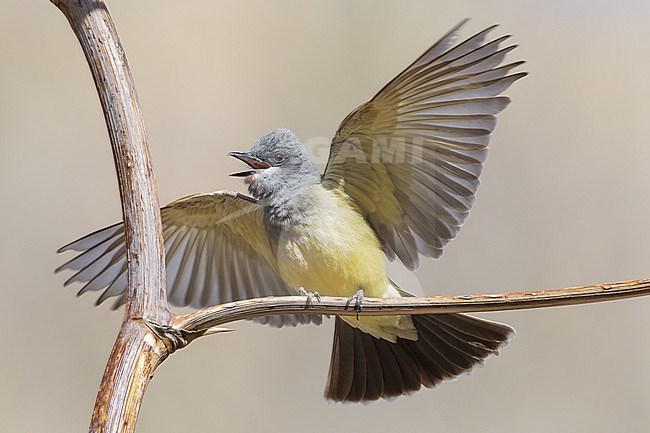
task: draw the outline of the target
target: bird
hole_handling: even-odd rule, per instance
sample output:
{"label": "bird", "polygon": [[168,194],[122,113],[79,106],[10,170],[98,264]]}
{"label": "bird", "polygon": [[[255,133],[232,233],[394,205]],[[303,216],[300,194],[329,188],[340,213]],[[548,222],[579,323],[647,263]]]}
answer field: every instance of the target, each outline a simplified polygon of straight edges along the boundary
{"label": "bird", "polygon": [[[228,153],[247,165],[245,171],[231,174],[243,178],[249,194],[227,191],[196,194],[176,200],[161,209],[169,302],[174,305],[199,308],[237,300],[266,296],[303,294],[349,297],[359,309],[363,297],[384,298],[411,296],[388,277],[385,261],[399,259],[408,270],[417,270],[421,257],[439,258],[446,244],[455,238],[473,206],[496,117],[511,101],[501,93],[527,73],[512,71],[524,61],[505,63],[505,58],[517,45],[501,46],[510,36],[487,39],[494,25],[458,43],[462,20],[368,101],[353,110],[341,123],[332,140],[328,162],[321,174],[301,140],[288,128],[280,128],[256,139],[249,151]],[[333,345],[325,397],[336,402],[368,402],[407,395],[468,373],[506,345],[516,332],[508,325],[458,313],[423,315],[335,316]],[[102,291],[96,304],[116,296],[115,308],[126,302],[126,262],[124,226],[121,222],[92,233],[62,247],[58,252],[75,250],[79,254],[57,269],[76,271],[64,284],[86,283],[79,292]],[[276,327],[323,323],[323,316],[307,313],[252,319]]]}

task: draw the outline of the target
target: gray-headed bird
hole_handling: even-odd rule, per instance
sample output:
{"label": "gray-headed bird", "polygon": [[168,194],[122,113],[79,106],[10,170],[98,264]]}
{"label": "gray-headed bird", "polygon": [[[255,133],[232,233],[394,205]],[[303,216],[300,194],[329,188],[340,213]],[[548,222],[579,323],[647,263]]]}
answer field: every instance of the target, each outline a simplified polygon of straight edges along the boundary
{"label": "gray-headed bird", "polygon": [[[387,277],[384,258],[400,260],[410,271],[418,268],[420,255],[436,258],[459,231],[473,205],[496,116],[510,101],[500,94],[526,73],[510,73],[523,62],[503,64],[505,55],[516,46],[499,47],[509,36],[486,42],[489,28],[458,44],[457,37],[464,20],[376,94],[346,117],[333,138],[326,170],[321,174],[298,137],[288,129],[278,129],[258,139],[249,152],[231,152],[250,168],[234,175],[245,177],[250,196],[223,191],[188,196],[161,209],[166,257],[168,298],[173,305],[198,308],[247,298],[301,293],[351,297],[358,303],[363,296],[380,298],[410,296]],[[331,365],[325,395],[330,400],[355,402],[389,398],[416,391],[469,371],[508,342],[515,331],[509,326],[460,314],[361,316],[336,317]],[[116,306],[125,302],[126,262],[123,223],[119,223],[86,236],[60,249],[82,252],[59,268],[78,271],[65,283],[86,282],[80,293],[103,290],[98,302],[117,296]],[[308,314],[255,319],[274,326],[321,323],[321,316]]]}

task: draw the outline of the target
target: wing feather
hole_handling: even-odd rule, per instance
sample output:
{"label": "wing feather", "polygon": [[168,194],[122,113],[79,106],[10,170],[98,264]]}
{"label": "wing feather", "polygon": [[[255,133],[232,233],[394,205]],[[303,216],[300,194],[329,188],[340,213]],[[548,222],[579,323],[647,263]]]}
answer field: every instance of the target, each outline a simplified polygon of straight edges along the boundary
{"label": "wing feather", "polygon": [[[214,192],[191,196],[175,201],[161,210],[166,258],[168,298],[173,305],[199,308],[242,299],[272,295],[289,295],[293,293],[279,275],[271,246],[264,229],[262,209],[253,198],[230,192]],[[103,291],[96,303],[100,303],[111,297],[117,297],[116,307],[124,303],[126,286],[126,263],[124,229],[121,223],[92,233],[61,248],[59,252],[72,250],[81,252],[56,270],[70,269],[77,272],[65,283],[86,282],[79,294],[89,291]],[[298,315],[263,318],[256,321],[276,326],[295,325],[302,323],[322,323],[321,316]]]}
{"label": "wing feather", "polygon": [[380,91],[375,97],[352,112],[342,123],[333,140],[327,167],[323,176],[323,184],[329,188],[342,188],[353,200],[375,231],[387,256],[392,260],[397,256],[410,270],[419,266],[419,254],[438,258],[446,244],[456,236],[473,205],[489,141],[496,124],[496,115],[508,105],[509,99],[500,94],[526,73],[510,73],[524,62],[502,64],[506,55],[517,46],[500,47],[510,36],[487,40],[488,33],[497,26],[492,26],[457,44],[458,33],[466,20],[455,27]]}

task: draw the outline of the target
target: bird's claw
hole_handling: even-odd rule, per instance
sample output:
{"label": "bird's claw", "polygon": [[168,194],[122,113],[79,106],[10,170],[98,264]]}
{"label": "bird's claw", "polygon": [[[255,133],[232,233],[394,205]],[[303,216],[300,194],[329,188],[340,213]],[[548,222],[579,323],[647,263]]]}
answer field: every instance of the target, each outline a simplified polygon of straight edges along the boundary
{"label": "bird's claw", "polygon": [[307,297],[306,306],[309,306],[313,304],[313,300],[315,297],[318,302],[321,302],[321,297],[319,293],[317,292],[310,292],[306,291],[302,286],[298,291],[299,291],[299,293]]}
{"label": "bird's claw", "polygon": [[359,314],[361,310],[362,306],[362,302],[364,298],[364,293],[363,289],[359,289],[355,294],[348,298],[347,302],[346,303],[346,310],[354,300],[354,308],[356,313],[356,317],[358,321],[359,319]]}

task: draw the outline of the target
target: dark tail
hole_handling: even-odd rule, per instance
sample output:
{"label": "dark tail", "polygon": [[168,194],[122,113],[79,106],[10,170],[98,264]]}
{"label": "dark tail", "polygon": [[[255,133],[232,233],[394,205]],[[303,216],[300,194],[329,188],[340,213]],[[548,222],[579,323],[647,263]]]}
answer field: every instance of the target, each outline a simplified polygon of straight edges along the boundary
{"label": "dark tail", "polygon": [[325,395],[327,399],[343,402],[360,402],[395,397],[417,391],[423,386],[431,388],[444,380],[451,379],[482,365],[485,358],[498,354],[498,349],[506,345],[515,332],[510,326],[461,314],[438,314],[434,315],[413,315],[412,319],[418,332],[418,340],[414,341],[398,338],[396,343],[374,337],[348,324],[337,316],[336,320],[331,364]]}

